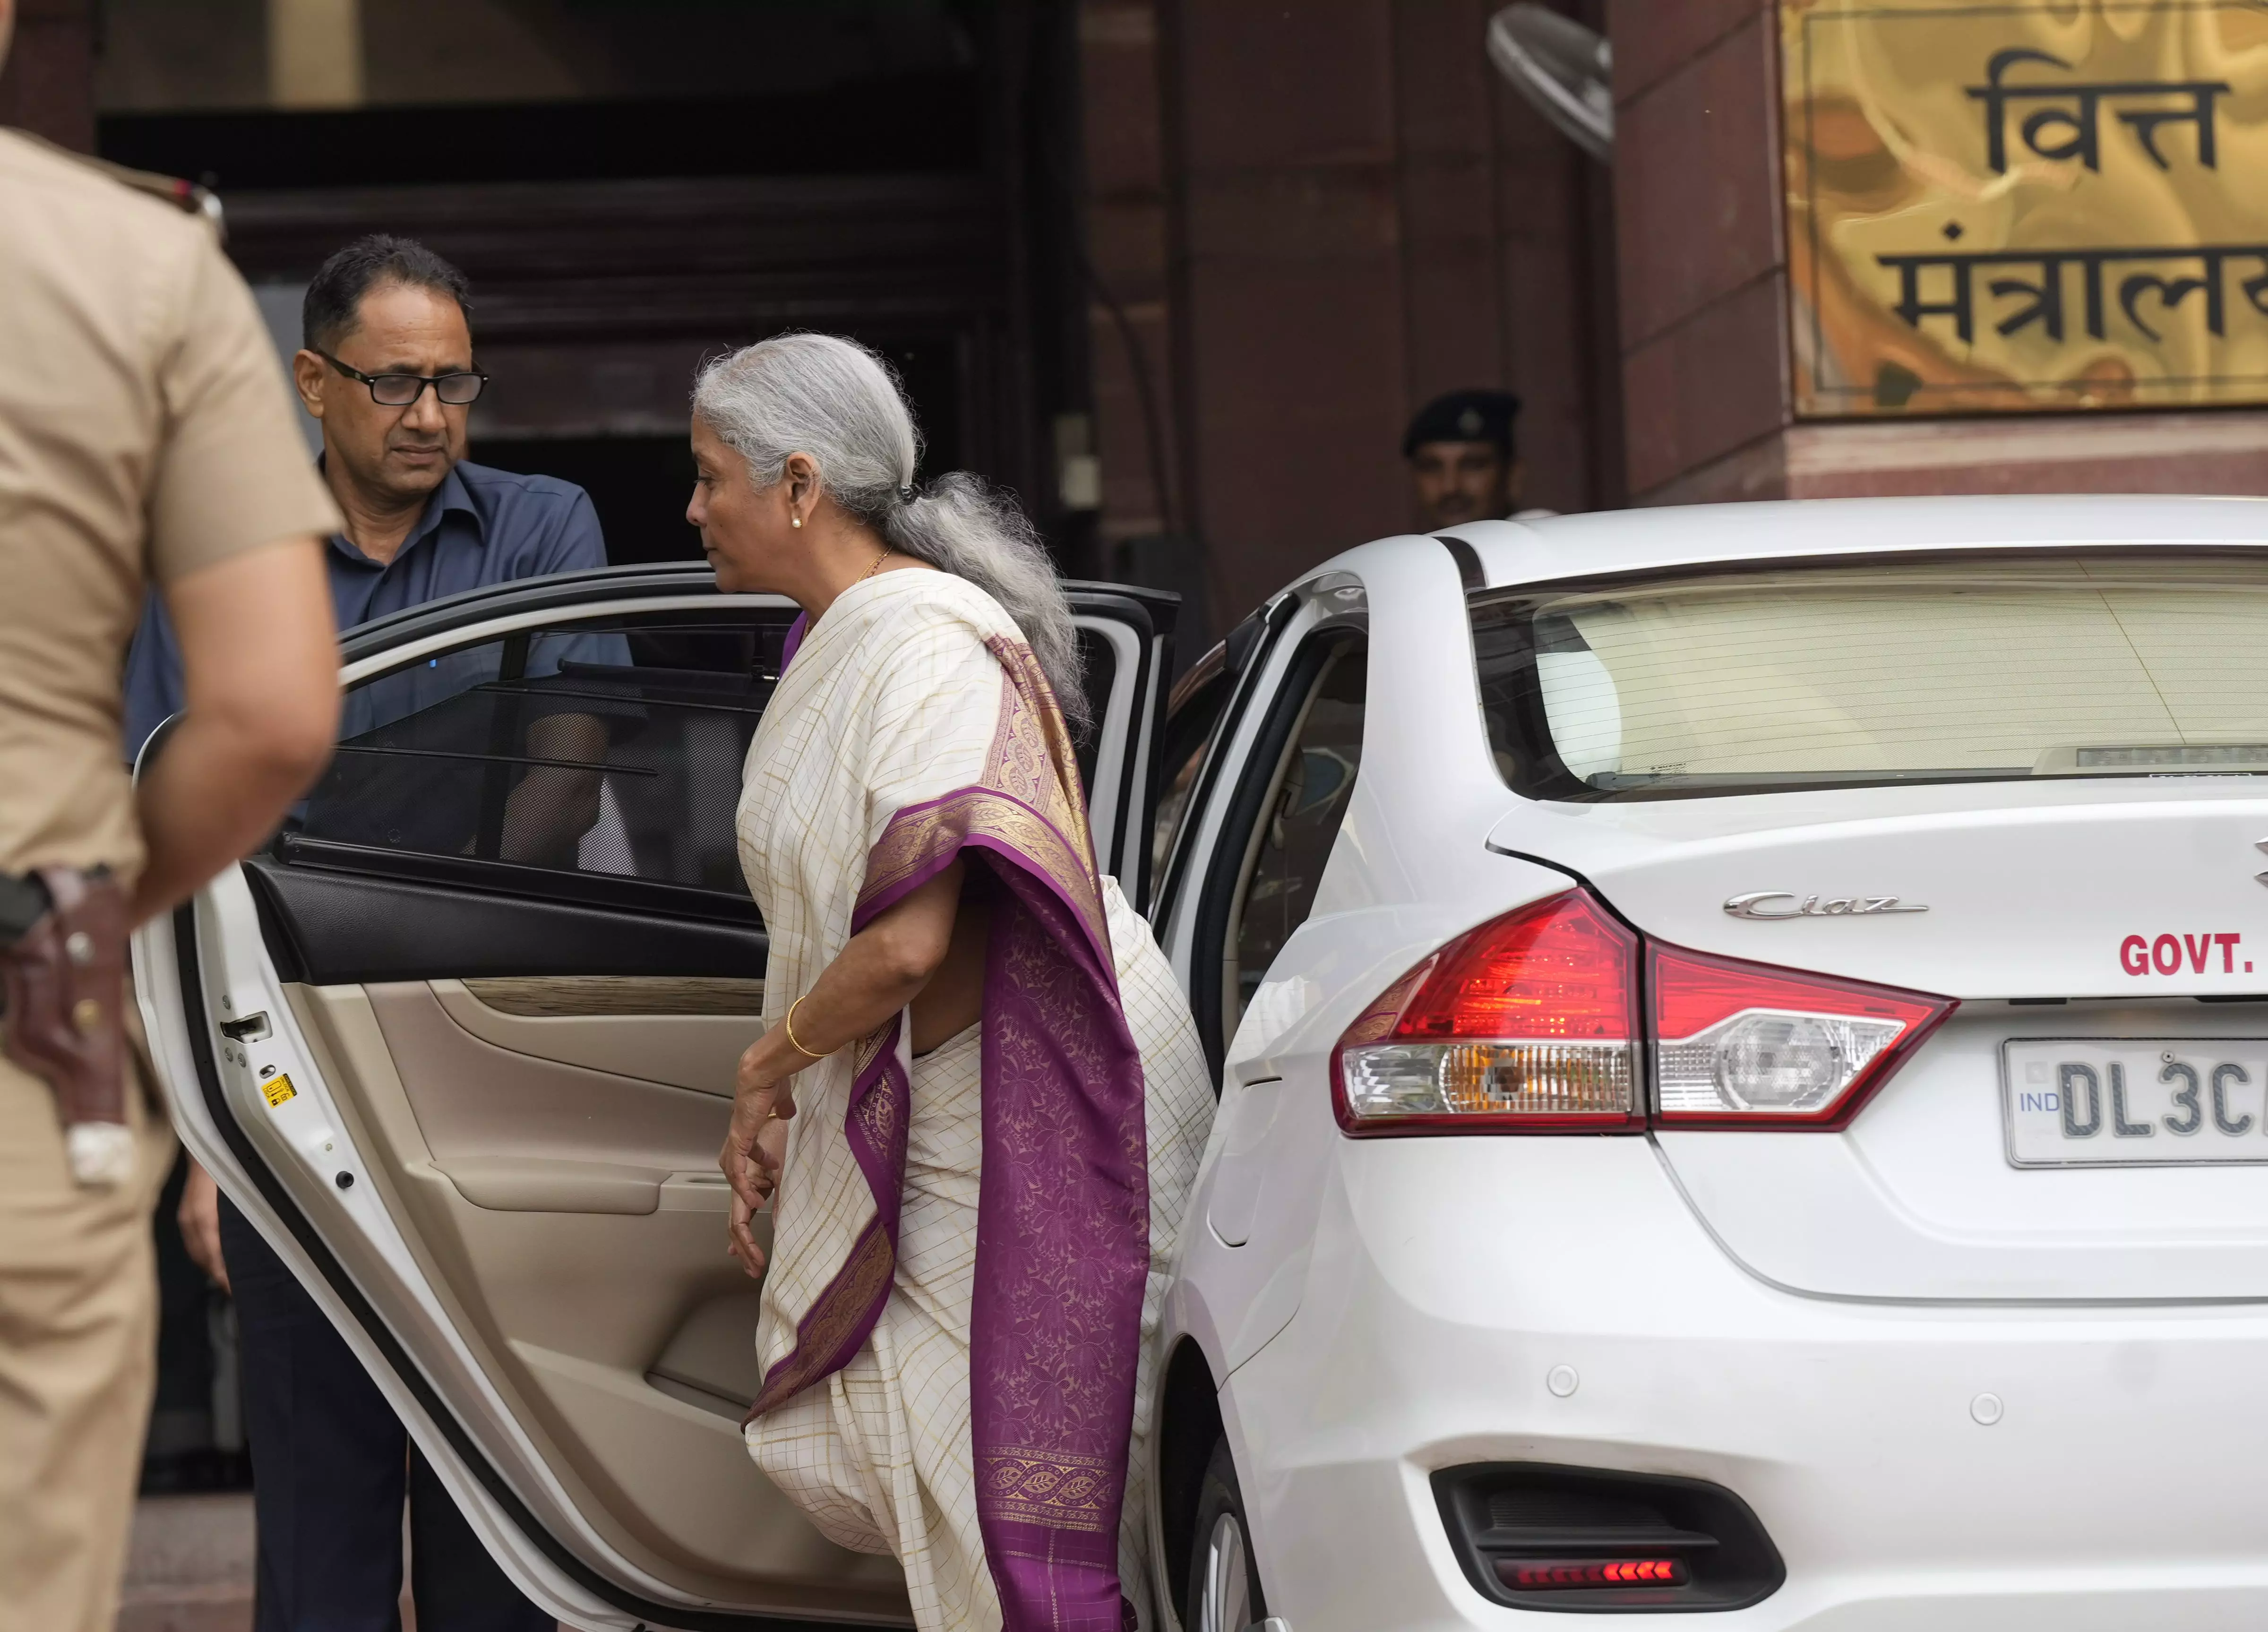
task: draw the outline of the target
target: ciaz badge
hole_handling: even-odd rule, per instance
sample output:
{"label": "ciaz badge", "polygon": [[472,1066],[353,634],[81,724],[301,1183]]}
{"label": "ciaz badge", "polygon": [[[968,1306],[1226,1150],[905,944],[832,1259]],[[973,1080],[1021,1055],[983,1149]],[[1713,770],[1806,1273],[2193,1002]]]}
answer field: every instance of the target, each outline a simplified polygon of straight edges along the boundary
{"label": "ciaz badge", "polygon": [[1816,894],[1802,897],[1788,892],[1766,891],[1743,893],[1728,898],[1722,906],[1727,915],[1745,919],[1767,920],[1926,912],[1926,905],[1905,902],[1896,895],[1823,898]]}

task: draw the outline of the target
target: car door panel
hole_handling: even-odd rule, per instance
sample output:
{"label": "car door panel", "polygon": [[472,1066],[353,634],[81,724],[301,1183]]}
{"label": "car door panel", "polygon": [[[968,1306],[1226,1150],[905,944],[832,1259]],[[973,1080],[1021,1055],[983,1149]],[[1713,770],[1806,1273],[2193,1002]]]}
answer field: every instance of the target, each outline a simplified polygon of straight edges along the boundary
{"label": "car door panel", "polygon": [[[364,1152],[416,1147],[416,1122],[397,1092],[362,1107],[327,1084],[350,1079],[338,1061],[357,1026],[374,1032],[375,1019],[346,1003],[302,1015],[259,951],[257,925],[241,873],[227,873],[170,921],[147,926],[136,935],[136,984],[156,1065],[187,1143],[239,1203],[340,1331],[429,1457],[473,1527],[521,1589],[577,1625],[630,1628],[640,1622],[711,1632],[750,1625],[746,1617],[708,1614],[700,1599],[735,1590],[733,1577],[682,1566],[620,1525],[572,1461],[553,1447],[546,1423],[494,1362],[490,1339],[467,1317],[401,1186]],[[751,1533],[774,1538],[800,1569],[771,1576],[772,1628],[819,1628],[798,1614],[806,1605],[838,1615],[861,1603],[888,1622],[891,1589],[812,1570],[793,1533],[799,1516],[786,1509]],[[212,1024],[185,1025],[189,1013],[237,1026],[257,1015],[261,1033],[240,1042]],[[273,1105],[261,1088],[280,1076],[298,1085],[292,1097]],[[394,1123],[383,1141],[371,1131],[379,1118]],[[383,1044],[364,1038],[363,1050],[383,1057]]]}
{"label": "car door panel", "polygon": [[534,1018],[572,1018],[674,1016],[751,1017],[762,1012],[762,981],[728,977],[610,976],[567,976],[542,977],[485,977],[458,983],[485,1009],[499,1015]]}
{"label": "car door panel", "polygon": [[[750,1288],[746,1275],[722,1253],[723,1185],[705,1184],[709,1208],[661,1209],[659,1191],[675,1177],[711,1173],[729,1102],[680,1091],[621,1092],[616,1105],[668,1114],[673,1092],[706,1115],[678,1118],[676,1149],[668,1127],[641,1129],[615,1163],[592,1163],[568,1153],[614,1148],[616,1122],[587,1143],[515,1146],[504,1119],[465,1127],[464,1106],[431,1090],[453,1067],[425,1055],[435,1004],[406,1026],[380,992],[365,992],[363,1003],[336,989],[318,996],[346,1086],[415,1231],[456,1301],[459,1319],[566,1464],[663,1567],[701,1570],[725,1590],[747,1590],[733,1578],[763,1575],[777,1584],[895,1586],[895,1573],[828,1547],[766,1481],[752,1480],[735,1422],[688,1413],[643,1383],[687,1320],[704,1305]],[[548,1066],[527,1072],[531,1090],[545,1078],[602,1105],[605,1079],[578,1084],[571,1069]],[[563,1126],[579,1106],[535,1121]]]}
{"label": "car door panel", "polygon": [[[690,1013],[672,1005],[686,1000],[679,990],[696,982],[571,976],[563,982],[538,980],[443,980],[423,984],[452,1021],[472,1037],[517,1055],[716,1095],[729,1095],[740,1056],[761,1033],[762,981],[702,981],[698,986],[731,989],[717,995],[718,1009]],[[595,1012],[573,1006],[584,1003],[602,1005]],[[606,989],[618,985],[630,989],[618,994]]]}
{"label": "car door panel", "polygon": [[[1152,738],[1166,700],[1172,667],[1171,620],[1160,606],[1123,593],[1100,593],[1091,588],[1073,599],[1080,617],[1080,641],[1095,729],[1078,755],[1089,800],[1090,827],[1101,869],[1118,877],[1129,901],[1141,908],[1149,889],[1149,809],[1154,798]],[[1128,768],[1139,766],[1144,774],[1130,775]]]}
{"label": "car door panel", "polygon": [[[646,1383],[688,1324],[718,1301],[746,1304],[752,1362],[755,1288],[720,1246],[727,1193],[714,1165],[730,1099],[512,1055],[461,1030],[424,982],[284,988],[361,1163],[360,1181],[380,1189],[435,1288],[446,1289],[449,1322],[514,1421],[535,1434],[541,1459],[568,1478],[571,1498],[619,1555],[676,1586],[745,1602],[760,1581],[762,1606],[780,1614],[815,1608],[892,1622],[904,1619],[902,1587],[894,1562],[836,1548],[749,1462],[733,1416],[695,1408]],[[311,1211],[328,1201],[315,1186]]]}
{"label": "car door panel", "polygon": [[471,892],[453,885],[360,874],[258,856],[244,864],[255,882],[277,967],[320,984],[447,978],[615,975],[760,978],[769,942],[755,923],[674,918],[568,901]]}
{"label": "car door panel", "polygon": [[[610,1163],[668,1173],[713,1168],[730,1112],[731,1065],[713,1084],[697,1090],[542,1058],[498,1047],[460,1026],[426,982],[310,989],[318,998],[362,993],[427,1145],[445,1168],[457,1159],[588,1161],[599,1154]],[[702,1022],[692,1017],[657,1017],[644,1024],[652,1028]],[[751,1039],[762,1027],[749,1023]]]}
{"label": "car door panel", "polygon": [[[621,629],[629,660],[563,665],[550,690],[611,710],[597,808],[622,829],[603,856],[593,827],[548,867],[517,864],[500,852],[495,800],[466,844],[336,842],[314,831],[287,839],[203,892],[174,935],[143,934],[136,964],[158,963],[144,991],[168,1086],[199,1103],[182,1120],[189,1145],[318,1291],[510,1572],[545,1606],[587,1627],[791,1628],[804,1617],[902,1625],[910,1617],[895,1561],[835,1547],[749,1461],[738,1426],[761,1382],[753,1342],[761,1290],[723,1250],[727,1191],[716,1170],[739,1054],[760,1033],[766,937],[739,885],[731,824],[740,758],[763,684],[735,693],[730,673],[691,673],[682,655],[744,618],[772,651],[792,609],[772,599],[683,593],[669,572],[618,571],[522,591],[543,623],[493,595],[401,621],[350,643],[349,677],[460,664],[467,642],[514,629],[520,653],[585,612]],[[1099,684],[1093,779],[1103,864],[1133,865],[1148,827],[1146,744],[1170,662],[1170,603],[1114,591],[1074,597]],[[406,755],[462,761],[483,743],[534,763],[519,742],[482,726],[421,746],[411,719],[391,738],[372,733],[350,768],[364,790]],[[670,788],[705,849],[670,859],[654,801]],[[627,703],[617,694],[649,675],[661,678]]]}
{"label": "car door panel", "polygon": [[[1182,1329],[1203,1332],[1209,1360],[1225,1378],[1282,1331],[1298,1312],[1309,1274],[1314,1216],[1336,1127],[1290,1062],[1264,1057],[1287,991],[1265,978],[1292,959],[1287,946],[1314,904],[1321,864],[1333,849],[1359,763],[1362,677],[1366,669],[1367,603],[1359,582],[1335,572],[1294,589],[1261,616],[1232,709],[1223,717],[1185,817],[1162,937],[1189,993],[1200,1034],[1225,1084],[1219,1114],[1190,1202],[1207,1227],[1185,1231],[1178,1269]],[[1220,1306],[1197,1310],[1187,1302],[1201,1286]],[[1263,924],[1255,904],[1273,913]]]}
{"label": "car door panel", "polygon": [[[737,1422],[744,1416],[762,1386],[762,1369],[756,1359],[755,1335],[760,1308],[760,1292],[737,1290],[711,1299],[696,1308],[679,1327],[647,1375],[648,1383]],[[755,1221],[758,1243],[770,1250],[769,1217]]]}

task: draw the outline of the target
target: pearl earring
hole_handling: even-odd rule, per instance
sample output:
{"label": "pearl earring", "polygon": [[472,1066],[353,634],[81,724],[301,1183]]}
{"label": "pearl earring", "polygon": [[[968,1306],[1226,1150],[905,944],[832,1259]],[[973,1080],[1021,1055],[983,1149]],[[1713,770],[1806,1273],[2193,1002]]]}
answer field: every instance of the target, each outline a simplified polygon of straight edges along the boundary
{"label": "pearl earring", "polygon": [[800,529],[804,524],[800,515],[792,515],[792,526],[797,529]]}

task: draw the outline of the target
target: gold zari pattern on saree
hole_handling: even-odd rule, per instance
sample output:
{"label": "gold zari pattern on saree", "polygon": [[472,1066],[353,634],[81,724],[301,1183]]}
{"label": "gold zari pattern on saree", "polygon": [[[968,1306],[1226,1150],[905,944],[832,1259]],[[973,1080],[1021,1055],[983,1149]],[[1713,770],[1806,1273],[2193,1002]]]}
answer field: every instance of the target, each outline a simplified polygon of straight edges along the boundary
{"label": "gold zari pattern on saree", "polygon": [[767,1379],[744,1421],[753,1420],[793,1395],[831,1369],[846,1338],[864,1322],[889,1288],[895,1269],[895,1251],[880,1217],[870,1220],[838,1274],[803,1320],[794,1352]]}
{"label": "gold zari pattern on saree", "polygon": [[1108,1529],[1118,1491],[1114,1488],[1113,1467],[1108,1459],[1062,1452],[1013,1449],[986,1458],[980,1470],[981,1490],[987,1503],[1001,1517],[1064,1530],[1100,1532]]}
{"label": "gold zari pattern on saree", "polygon": [[859,901],[861,909],[911,878],[957,852],[974,838],[1004,844],[1034,864],[1077,909],[1092,938],[1107,955],[1108,934],[1076,768],[1058,714],[1051,706],[1035,710],[1026,701],[1026,687],[1036,687],[1044,702],[1052,698],[1027,647],[997,638],[987,643],[1007,671],[1009,682],[1002,687],[999,722],[980,783],[947,796],[925,811],[899,815],[872,849]]}

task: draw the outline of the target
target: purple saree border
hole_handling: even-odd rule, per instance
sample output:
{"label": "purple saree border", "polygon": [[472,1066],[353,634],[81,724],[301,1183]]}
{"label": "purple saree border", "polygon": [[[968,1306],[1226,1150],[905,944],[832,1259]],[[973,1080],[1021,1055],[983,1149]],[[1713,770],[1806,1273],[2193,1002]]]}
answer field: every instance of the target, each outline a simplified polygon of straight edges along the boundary
{"label": "purple saree border", "polygon": [[[954,828],[940,822],[940,836],[952,835],[910,871],[868,897],[863,895],[855,905],[850,930],[854,934],[949,867],[967,848],[993,850],[1047,883],[1078,923],[1109,989],[1116,991],[1116,975],[1108,945],[1107,923],[1101,922],[1101,895],[1097,887],[1091,906],[1079,903],[1044,862],[1004,835],[979,828],[973,819]],[[1035,822],[1071,856],[1080,855],[1080,847],[1042,813],[1012,796],[991,789],[970,786],[899,810],[873,849],[881,850],[890,834],[902,824],[909,827],[957,802],[997,801]]]}
{"label": "purple saree border", "polygon": [[846,1132],[852,1152],[876,1203],[876,1216],[864,1227],[838,1271],[798,1323],[795,1346],[767,1372],[743,1425],[847,1364],[874,1328],[894,1283],[902,1202],[902,1182],[911,1087],[898,1061],[897,1039],[902,1018],[894,1018],[882,1033],[873,1057],[855,1077],[846,1106]]}
{"label": "purple saree border", "polygon": [[784,677],[808,632],[813,622],[808,611],[800,613],[790,626],[784,637],[777,679]]}
{"label": "purple saree border", "polygon": [[1028,867],[1008,848],[985,843],[1009,901],[994,919],[983,1030],[983,1150],[970,1335],[971,1437],[980,1531],[1003,1607],[1005,1632],[1121,1632],[1118,1540],[1130,1446],[1142,1304],[1149,1268],[1148,1192],[1140,1058],[1119,1004],[1113,966],[1088,942],[1074,905],[1046,873]]}

